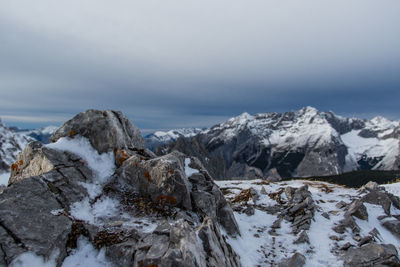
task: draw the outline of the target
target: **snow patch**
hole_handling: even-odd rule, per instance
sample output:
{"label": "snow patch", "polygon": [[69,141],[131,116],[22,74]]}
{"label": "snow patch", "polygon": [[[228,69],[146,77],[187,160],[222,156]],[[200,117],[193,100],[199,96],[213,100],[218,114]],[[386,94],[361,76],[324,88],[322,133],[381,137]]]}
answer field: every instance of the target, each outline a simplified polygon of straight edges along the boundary
{"label": "snow patch", "polygon": [[69,152],[79,156],[87,163],[90,169],[94,172],[95,176],[99,183],[104,184],[108,179],[114,172],[115,168],[115,163],[114,155],[112,152],[100,154],[91,145],[87,138],[77,136],[79,137],[72,138],[66,137],[60,138],[57,142],[46,145],[49,148]]}
{"label": "snow patch", "polygon": [[191,168],[192,167],[189,167],[190,162],[191,162],[190,158],[185,158],[185,171],[186,177],[190,177],[192,174],[199,173],[199,170]]}
{"label": "snow patch", "polygon": [[114,266],[110,261],[108,261],[105,255],[105,249],[97,250],[92,245],[87,239],[88,238],[80,237],[77,241],[77,248],[67,257],[65,259],[61,267],[76,267],[83,266],[81,267],[94,266],[105,266],[103,267]]}
{"label": "snow patch", "polygon": [[57,252],[53,252],[48,260],[45,260],[44,257],[38,255],[33,252],[24,252],[14,259],[9,266],[10,267],[55,267],[56,265],[56,259],[59,253]]}
{"label": "snow patch", "polygon": [[8,185],[8,181],[10,177],[10,173],[2,173],[4,174],[0,174],[0,185],[4,185],[6,186]]}
{"label": "snow patch", "polygon": [[72,216],[76,219],[82,220],[92,224],[101,224],[102,221],[106,220],[111,217],[119,215],[119,202],[116,200],[108,197],[104,197],[95,202],[92,206],[88,198],[83,199],[82,201],[73,203],[70,208],[70,212]]}

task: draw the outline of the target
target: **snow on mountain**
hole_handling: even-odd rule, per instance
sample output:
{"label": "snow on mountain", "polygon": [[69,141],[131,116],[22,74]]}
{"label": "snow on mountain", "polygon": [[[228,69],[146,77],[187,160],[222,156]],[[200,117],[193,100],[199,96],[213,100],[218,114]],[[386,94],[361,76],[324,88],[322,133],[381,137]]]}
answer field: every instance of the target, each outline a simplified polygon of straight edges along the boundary
{"label": "snow on mountain", "polygon": [[31,137],[43,143],[44,144],[46,144],[50,142],[50,136],[60,127],[54,126],[47,126],[38,129],[24,130],[19,129],[15,131],[17,131],[21,133]]}
{"label": "snow on mountain", "polygon": [[[363,169],[386,170],[400,169],[400,127],[398,121],[391,121],[382,117],[376,117],[370,120],[340,117],[331,112],[322,112],[312,107],[306,107],[297,111],[282,113],[261,113],[253,115],[246,113],[241,114],[198,134],[196,138],[191,139],[192,145],[189,141],[171,149],[177,149],[186,153],[193,151],[193,156],[211,158],[210,164],[203,162],[203,164],[212,166],[208,168],[217,178],[226,179],[245,177],[249,174],[254,179],[253,171],[249,172],[249,168],[257,168],[266,176],[271,170],[276,168],[279,174],[284,177],[297,176],[314,176],[339,174],[347,171]],[[200,156],[196,154],[199,146],[198,142],[204,147],[208,154]],[[223,162],[216,162],[216,158],[223,158]]]}
{"label": "snow on mountain", "polygon": [[[242,235],[238,237],[227,237],[228,242],[239,255],[243,266],[278,266],[281,262],[292,258],[291,264],[281,266],[304,266],[300,264],[294,264],[295,260],[303,261],[305,267],[332,266],[373,266],[367,262],[385,261],[386,253],[372,249],[386,244],[391,244],[395,247],[394,256],[398,257],[400,249],[400,240],[389,225],[398,222],[397,218],[400,214],[398,203],[397,207],[391,206],[390,213],[385,212],[384,205],[390,205],[387,193],[378,187],[372,186],[358,190],[322,182],[296,180],[273,183],[268,183],[262,180],[243,181],[216,181],[231,204]],[[400,184],[384,185],[387,191],[399,196]],[[373,198],[377,195],[388,200],[384,204]],[[292,203],[300,200],[301,204]],[[365,252],[367,247],[372,250]]]}
{"label": "snow on mountain", "polygon": [[175,141],[180,137],[192,137],[202,132],[204,130],[200,128],[182,128],[180,129],[175,129],[167,131],[157,131],[153,133],[148,135],[144,137],[146,147],[152,150],[161,145],[167,144],[171,142]]}
{"label": "snow on mountain", "polygon": [[15,162],[18,153],[25,147],[28,142],[34,140],[26,135],[22,133],[17,133],[12,130],[4,125],[0,119],[0,175],[3,174],[0,184],[7,180],[3,177],[9,176],[7,174],[10,170],[11,164]]}

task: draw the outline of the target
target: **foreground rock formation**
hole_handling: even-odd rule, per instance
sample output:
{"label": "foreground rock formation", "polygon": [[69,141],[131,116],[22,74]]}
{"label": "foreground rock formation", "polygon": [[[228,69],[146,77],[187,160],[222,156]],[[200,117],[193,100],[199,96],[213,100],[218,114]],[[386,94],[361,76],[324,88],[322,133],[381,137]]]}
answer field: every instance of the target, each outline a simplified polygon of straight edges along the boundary
{"label": "foreground rock formation", "polygon": [[119,112],[89,110],[74,117],[55,132],[51,138],[53,143],[45,146],[38,142],[31,142],[18,157],[9,180],[9,185],[0,196],[0,266],[16,265],[36,261],[58,266],[73,266],[75,261],[81,261],[89,257],[78,258],[85,249],[97,255],[92,257],[96,265],[123,266],[241,266],[240,259],[226,240],[224,232],[233,239],[241,235],[231,208],[209,174],[198,160],[176,152],[158,158],[143,146],[143,140],[138,129]]}

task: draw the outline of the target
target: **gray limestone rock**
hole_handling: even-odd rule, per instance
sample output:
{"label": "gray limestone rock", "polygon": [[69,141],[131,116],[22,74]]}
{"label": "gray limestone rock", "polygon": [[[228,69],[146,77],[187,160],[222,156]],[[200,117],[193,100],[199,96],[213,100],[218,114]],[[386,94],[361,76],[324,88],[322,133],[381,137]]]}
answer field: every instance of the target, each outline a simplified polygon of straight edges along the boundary
{"label": "gray limestone rock", "polygon": [[361,200],[354,200],[347,208],[347,210],[345,214],[345,218],[347,216],[354,216],[362,220],[368,220],[368,214],[367,210],[365,206]]}
{"label": "gray limestone rock", "polygon": [[278,267],[303,267],[305,264],[306,259],[305,256],[300,253],[296,252],[293,256],[289,258],[284,260],[278,264]]}
{"label": "gray limestone rock", "polygon": [[378,244],[374,243],[370,243],[366,245],[359,248],[349,248],[345,253],[343,258],[345,267],[373,266],[400,266],[400,262],[398,258],[396,248],[392,245]]}
{"label": "gray limestone rock", "polygon": [[58,201],[55,194],[53,194],[45,182],[39,177],[31,177],[8,187],[0,196],[0,242],[7,264],[8,264],[21,253],[27,251],[32,251],[38,255],[48,258],[55,250],[59,250],[58,263],[66,256],[66,250],[65,248],[72,223],[70,219],[63,215],[58,216],[51,213],[55,210],[63,210],[64,206]]}
{"label": "gray limestone rock", "polygon": [[92,146],[100,153],[109,152],[114,150],[114,148],[120,149],[135,148],[144,149],[144,142],[142,137],[138,128],[134,125],[118,111],[108,110],[103,111],[97,110],[88,110],[78,114],[73,118],[65,123],[51,136],[50,141],[55,142],[62,137],[74,137],[75,135],[79,135],[88,138]]}
{"label": "gray limestone rock", "polygon": [[387,215],[390,215],[390,210],[392,202],[387,193],[383,191],[378,191],[374,190],[372,191],[371,191],[360,200],[363,202],[377,205],[381,205]]}
{"label": "gray limestone rock", "polygon": [[400,221],[398,220],[391,220],[389,221],[385,221],[382,225],[386,228],[392,233],[396,236],[400,238]]}

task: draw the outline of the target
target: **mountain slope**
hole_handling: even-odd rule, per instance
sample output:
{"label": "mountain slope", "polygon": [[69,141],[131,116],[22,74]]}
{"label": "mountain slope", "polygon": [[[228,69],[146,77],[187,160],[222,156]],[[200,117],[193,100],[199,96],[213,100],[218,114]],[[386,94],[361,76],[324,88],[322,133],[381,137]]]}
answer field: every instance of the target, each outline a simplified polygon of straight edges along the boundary
{"label": "mountain slope", "polygon": [[381,117],[377,117],[371,120],[365,120],[354,118],[344,118],[331,112],[321,112],[311,107],[306,107],[298,111],[282,113],[264,113],[253,115],[246,113],[228,120],[184,141],[178,141],[169,145],[169,151],[176,149],[185,153],[204,158],[204,163],[216,178],[229,179],[244,177],[252,178],[269,176],[273,171],[283,177],[300,176],[298,177],[338,174],[353,170],[363,169],[386,170],[399,169],[400,165],[399,150],[400,131],[399,122],[387,120]]}
{"label": "mountain slope", "polygon": [[202,132],[203,130],[204,129],[196,128],[180,128],[182,129],[177,129],[166,131],[168,132],[162,131],[157,131],[148,135],[144,136],[145,145],[147,148],[153,151],[158,147],[162,145],[165,145],[175,141],[180,137],[185,137],[187,138],[192,137]]}
{"label": "mountain slope", "polygon": [[34,140],[26,135],[22,133],[17,133],[12,130],[4,125],[0,119],[0,174],[10,172],[10,168],[11,164],[15,162],[18,153],[25,147],[28,142]]}

